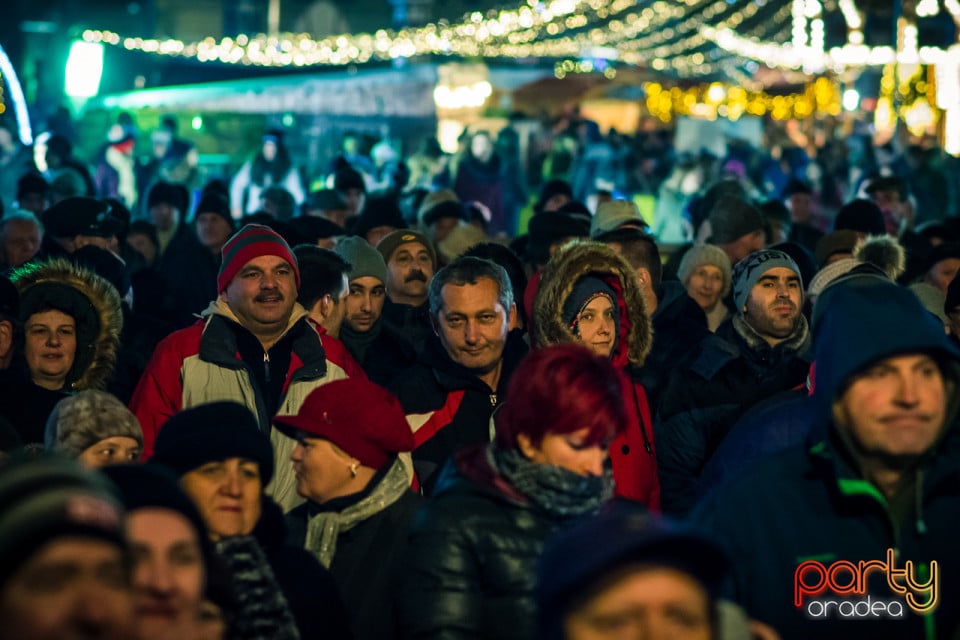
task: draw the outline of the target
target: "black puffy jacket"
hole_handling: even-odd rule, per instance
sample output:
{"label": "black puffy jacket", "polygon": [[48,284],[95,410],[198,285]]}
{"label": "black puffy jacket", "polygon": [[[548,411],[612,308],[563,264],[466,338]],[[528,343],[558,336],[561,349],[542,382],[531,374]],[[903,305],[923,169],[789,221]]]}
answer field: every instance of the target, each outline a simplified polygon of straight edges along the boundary
{"label": "black puffy jacket", "polygon": [[535,637],[534,589],[538,562],[545,538],[563,522],[532,505],[491,468],[485,457],[485,446],[462,451],[441,472],[433,496],[414,520],[405,557],[399,606],[402,639],[462,639],[528,640]]}

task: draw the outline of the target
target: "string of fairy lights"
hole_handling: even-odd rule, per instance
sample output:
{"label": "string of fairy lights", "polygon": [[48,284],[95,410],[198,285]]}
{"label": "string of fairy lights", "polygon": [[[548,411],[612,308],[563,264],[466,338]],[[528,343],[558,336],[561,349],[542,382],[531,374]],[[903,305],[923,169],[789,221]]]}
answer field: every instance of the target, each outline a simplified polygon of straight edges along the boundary
{"label": "string of fairy lights", "polygon": [[747,37],[764,39],[784,37],[783,9],[780,3],[745,0],[528,0],[524,6],[485,13],[473,12],[455,24],[438,23],[398,31],[382,30],[372,33],[348,34],[316,39],[307,34],[247,35],[189,42],[173,39],[126,37],[111,31],[89,30],[83,33],[84,40],[157,55],[182,57],[205,63],[236,64],[277,67],[334,66],[421,56],[480,57],[490,59],[551,59],[582,58],[588,51],[603,51],[602,55],[629,65],[646,65],[659,71],[670,71],[682,76],[720,73],[726,60],[740,54],[723,50],[711,60],[708,48],[716,49],[713,39],[703,31],[703,23],[732,33],[758,16],[766,16]]}
{"label": "string of fairy lights", "polygon": [[[453,23],[439,22],[415,28],[340,35],[317,39],[308,34],[246,35],[189,42],[173,39],[128,37],[106,30],[85,30],[83,40],[157,55],[181,57],[204,63],[282,67],[335,66],[427,56],[495,59],[553,59],[562,73],[612,69],[609,64],[593,65],[589,59],[649,68],[681,77],[721,76],[740,80],[747,88],[753,83],[747,61],[783,70],[815,74],[901,62],[934,65],[954,58],[955,51],[916,45],[916,25],[907,26],[904,46],[898,51],[891,47],[864,46],[863,15],[854,0],[838,0],[837,5],[847,26],[847,43],[827,50],[824,46],[824,7],[821,0],[756,1],[752,0],[528,0],[520,7],[472,13]],[[921,0],[916,13],[930,16],[942,7],[960,22],[960,0]]]}

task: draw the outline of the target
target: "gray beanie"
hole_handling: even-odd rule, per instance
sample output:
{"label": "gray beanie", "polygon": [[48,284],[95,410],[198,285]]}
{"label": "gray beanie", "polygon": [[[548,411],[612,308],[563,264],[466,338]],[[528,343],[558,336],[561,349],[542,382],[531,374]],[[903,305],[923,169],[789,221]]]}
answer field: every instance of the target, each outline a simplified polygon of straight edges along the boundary
{"label": "gray beanie", "polygon": [[140,424],[136,416],[113,395],[104,391],[96,390],[85,390],[64,399],[56,404],[46,423],[45,438],[46,449],[59,451],[73,458],[79,457],[86,449],[109,437],[130,437],[143,447],[143,437]]}
{"label": "gray beanie", "polygon": [[684,254],[678,269],[678,278],[685,287],[693,273],[698,267],[706,265],[714,266],[720,269],[723,275],[723,286],[721,297],[725,297],[730,290],[732,278],[730,259],[722,249],[714,245],[707,244],[697,247],[692,247]]}
{"label": "gray beanie", "polygon": [[383,256],[364,239],[357,236],[352,236],[341,239],[337,244],[334,252],[351,264],[351,270],[348,277],[350,281],[363,277],[372,277],[379,280],[385,284],[387,280],[387,268]]}
{"label": "gray beanie", "polygon": [[762,231],[766,225],[761,213],[749,203],[739,198],[731,196],[725,196],[716,202],[709,215],[709,219],[712,233],[710,243],[717,245],[731,243],[744,236],[756,231]]}
{"label": "gray beanie", "polygon": [[[762,275],[771,269],[781,267],[793,270],[800,278],[800,272],[799,268],[793,259],[782,251],[768,249],[754,252],[744,258],[735,265],[732,276],[733,280],[733,298],[738,312],[742,310],[753,287]],[[801,278],[800,286],[803,287]]]}

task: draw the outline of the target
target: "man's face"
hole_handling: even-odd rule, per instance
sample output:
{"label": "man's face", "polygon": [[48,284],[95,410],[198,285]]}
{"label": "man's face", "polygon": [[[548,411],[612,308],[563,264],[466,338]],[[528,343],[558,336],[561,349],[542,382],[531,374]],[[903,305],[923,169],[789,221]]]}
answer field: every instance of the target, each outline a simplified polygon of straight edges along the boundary
{"label": "man's face", "polygon": [[728,246],[728,255],[733,265],[752,253],[760,250],[764,248],[764,233],[761,229],[740,237]]}
{"label": "man's face", "polygon": [[158,203],[151,207],[149,211],[152,220],[158,231],[163,232],[169,231],[179,223],[179,210],[167,203]]}
{"label": "man's face", "polygon": [[287,325],[297,299],[296,280],[293,267],[279,256],[266,255],[257,257],[247,262],[230,283],[221,295],[242,325],[256,335],[279,333]]}
{"label": "man's face", "polygon": [[437,243],[441,242],[448,237],[453,230],[459,225],[460,219],[453,217],[443,217],[436,221],[432,226],[432,232],[434,241]]}
{"label": "man's face", "polygon": [[433,275],[433,265],[430,254],[424,246],[418,242],[408,242],[400,245],[395,249],[387,263],[388,273],[387,290],[392,302],[408,304],[421,304],[427,295],[428,284]]}
{"label": "man's face", "polygon": [[802,306],[802,292],[800,278],[793,270],[783,267],[774,267],[766,271],[757,281],[750,293],[745,306],[745,316],[750,325],[769,342],[777,342],[788,338],[794,331]]}
{"label": "man's face", "polygon": [[13,267],[19,266],[33,258],[39,249],[41,238],[40,230],[36,224],[27,220],[10,220],[6,223],[3,238],[3,250],[8,266]]}
{"label": "man's face", "polygon": [[813,200],[810,194],[804,193],[794,193],[788,199],[786,205],[790,210],[792,223],[808,223],[813,214]]}
{"label": "man's face", "polygon": [[229,222],[221,216],[215,213],[202,213],[197,216],[196,224],[197,236],[202,245],[215,252],[219,251],[233,233],[233,230]]}
{"label": "man's face", "polygon": [[48,206],[48,200],[46,194],[42,192],[31,192],[22,194],[19,203],[20,208],[30,211],[39,216]]}
{"label": "man's face", "polygon": [[46,544],[23,564],[0,591],[0,618],[3,622],[3,636],[20,640],[52,640],[75,639],[126,640],[132,637],[134,616],[127,564],[120,548],[107,542],[84,537],[63,537]]}
{"label": "man's face", "polygon": [[362,189],[356,188],[349,188],[339,193],[347,206],[347,217],[350,217],[358,215],[364,204],[366,194]]}
{"label": "man's face", "polygon": [[476,284],[457,285],[447,284],[441,290],[442,305],[437,314],[436,322],[439,337],[450,358],[479,375],[492,371],[500,364],[509,330],[515,325],[516,308],[505,309],[499,300],[497,283],[488,278],[480,278]]}
{"label": "man's face", "polygon": [[954,278],[960,269],[960,259],[956,258],[947,258],[934,264],[924,277],[924,281],[937,288],[946,295],[950,283]]}
{"label": "man's face", "polygon": [[947,389],[941,370],[933,358],[924,354],[910,354],[883,359],[856,376],[834,405],[834,414],[840,427],[847,430],[857,447],[865,457],[882,460],[897,468],[914,460],[932,447],[942,432],[946,417]]}
{"label": "man's face", "polygon": [[145,507],[130,513],[127,519],[127,536],[133,551],[133,566],[132,577],[136,619],[141,638],[156,638],[193,637],[174,634],[192,632],[197,620],[206,577],[206,572],[200,541],[195,530],[184,515],[170,509],[157,507]]}
{"label": "man's face", "polygon": [[385,300],[385,286],[380,280],[371,276],[362,276],[349,282],[349,293],[344,302],[345,322],[354,331],[363,333],[369,331],[381,316]]}
{"label": "man's face", "polygon": [[903,201],[900,197],[899,192],[895,189],[874,191],[870,196],[871,199],[882,211],[899,214],[903,207]]}
{"label": "man's face", "polygon": [[678,640],[708,640],[714,637],[709,598],[703,586],[684,572],[668,567],[638,566],[618,579],[570,613],[564,620],[564,637],[568,640],[606,640],[612,638],[674,638]]}

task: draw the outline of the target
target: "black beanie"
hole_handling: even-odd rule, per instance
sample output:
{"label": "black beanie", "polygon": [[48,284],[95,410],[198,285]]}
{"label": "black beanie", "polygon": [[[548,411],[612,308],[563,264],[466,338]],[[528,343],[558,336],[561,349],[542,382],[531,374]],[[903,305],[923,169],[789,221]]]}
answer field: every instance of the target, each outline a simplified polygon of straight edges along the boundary
{"label": "black beanie", "polygon": [[153,185],[148,194],[147,205],[148,210],[154,206],[160,204],[169,204],[178,210],[182,213],[186,212],[189,200],[189,194],[185,187],[166,182],[158,182]]}
{"label": "black beanie", "polygon": [[834,230],[851,230],[871,235],[882,235],[887,234],[882,211],[872,201],[861,199],[856,199],[842,206],[835,217]]}
{"label": "black beanie", "polygon": [[211,213],[218,215],[226,220],[229,224],[232,230],[234,227],[234,220],[231,215],[231,213],[227,199],[215,193],[209,193],[202,196],[196,207],[194,218],[195,220],[200,214]]}
{"label": "black beanie", "polygon": [[396,229],[406,229],[406,222],[396,201],[389,197],[376,197],[367,200],[361,213],[354,224],[353,234],[365,238],[367,233],[376,227],[387,226]]}
{"label": "black beanie", "polygon": [[272,447],[268,436],[260,431],[255,416],[247,407],[238,403],[225,401],[205,404],[184,410],[171,417],[163,426],[155,441],[152,462],[163,465],[182,475],[206,463],[236,457],[252,460],[258,464],[262,482],[264,487],[273,476],[274,466]]}

